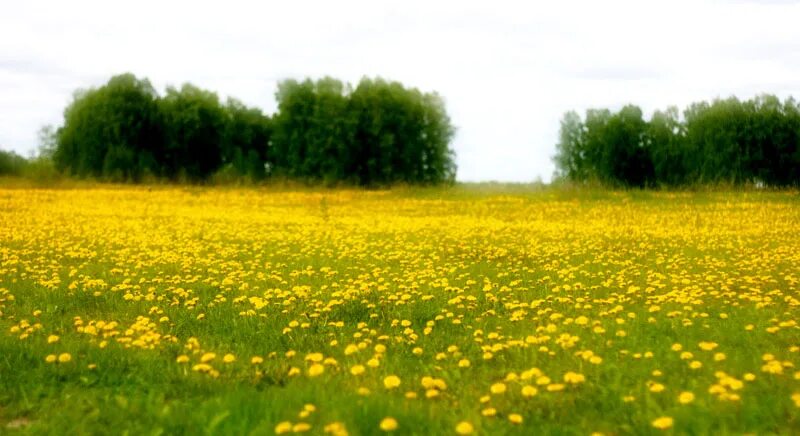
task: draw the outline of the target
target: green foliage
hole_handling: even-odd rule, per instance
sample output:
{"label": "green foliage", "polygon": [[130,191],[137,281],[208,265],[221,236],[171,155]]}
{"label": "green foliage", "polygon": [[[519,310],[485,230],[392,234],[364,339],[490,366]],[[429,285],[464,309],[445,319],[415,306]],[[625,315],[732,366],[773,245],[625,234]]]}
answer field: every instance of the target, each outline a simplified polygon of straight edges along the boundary
{"label": "green foliage", "polygon": [[381,79],[363,79],[353,91],[349,85],[330,78],[325,78],[316,82],[287,80],[279,84],[277,96],[279,110],[274,119],[274,128],[272,161],[275,173],[292,178],[327,181],[343,181],[367,186],[382,185],[400,182],[429,184],[453,181],[455,176],[454,155],[448,144],[455,133],[440,97],[435,94],[424,94],[415,89],[407,89],[397,82],[388,82]]}
{"label": "green foliage", "polygon": [[577,182],[597,180],[606,184],[642,187],[656,185],[677,186],[694,184],[723,183],[736,185],[761,184],[772,186],[797,186],[800,182],[800,108],[791,98],[782,103],[777,97],[766,95],[742,102],[734,98],[692,104],[684,112],[683,121],[675,107],[655,112],[650,121],[643,120],[641,110],[634,106],[627,106],[615,114],[605,110],[588,110],[584,121],[574,112],[567,113],[562,122],[560,139],[554,159],[558,176]]}
{"label": "green foliage", "polygon": [[265,177],[265,167],[271,134],[271,120],[258,109],[254,108],[249,108],[239,101],[234,99],[228,99],[225,108],[226,121],[222,139],[222,163],[230,167],[233,173],[239,176],[245,176],[253,180],[259,180]]}
{"label": "green foliage", "polygon": [[74,100],[65,111],[64,126],[54,134],[45,128],[42,132],[43,153],[52,154],[58,168],[71,174],[117,180],[137,181],[148,175],[201,182],[215,174],[215,180],[232,180],[238,178],[257,181],[269,176],[327,183],[349,183],[370,186],[395,183],[430,184],[453,181],[455,176],[454,154],[448,146],[455,132],[440,97],[379,79],[363,79],[354,91],[350,85],[329,77],[314,81],[287,80],[280,83],[276,95],[279,110],[273,119],[235,99],[229,99],[223,105],[215,93],[185,83],[181,88],[168,88],[164,96],[160,98],[148,81],[127,74],[114,77],[102,87],[76,93]]}
{"label": "green foliage", "polygon": [[24,170],[28,163],[26,159],[12,151],[8,151],[0,150],[0,175],[20,175]]}
{"label": "green foliage", "polygon": [[163,162],[167,174],[173,177],[178,176],[197,181],[207,178],[223,164],[222,145],[227,122],[226,112],[215,93],[198,88],[190,84],[185,84],[179,89],[169,86],[165,96],[159,102],[166,133],[166,144]]}
{"label": "green foliage", "polygon": [[162,128],[156,92],[147,79],[138,79],[130,73],[110,78],[109,83],[99,88],[76,92],[72,103],[64,111],[64,125],[57,131],[57,146],[53,154],[54,162],[61,169],[79,176],[105,177],[115,179],[137,180],[145,173],[161,174],[162,170],[159,164],[164,152]]}
{"label": "green foliage", "polygon": [[278,102],[278,111],[274,119],[273,151],[271,158],[275,174],[291,178],[330,181],[344,180],[347,175],[343,167],[348,154],[352,149],[352,123],[348,109],[348,100],[349,86],[329,77],[314,82],[308,79],[302,82],[287,80],[279,83],[276,98]]}

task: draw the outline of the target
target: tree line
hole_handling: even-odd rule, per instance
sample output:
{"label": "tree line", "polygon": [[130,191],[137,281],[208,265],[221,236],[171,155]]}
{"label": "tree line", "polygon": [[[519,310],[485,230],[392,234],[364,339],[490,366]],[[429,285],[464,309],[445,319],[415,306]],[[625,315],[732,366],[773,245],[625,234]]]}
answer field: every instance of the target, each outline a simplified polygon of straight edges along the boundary
{"label": "tree line", "polygon": [[704,184],[760,185],[786,187],[800,185],[800,105],[791,98],[782,101],[773,95],[764,95],[748,100],[732,98],[690,104],[681,115],[675,106],[655,113],[646,121],[639,106],[628,105],[616,112],[605,109],[589,109],[583,119],[574,111],[567,112],[562,119],[555,158],[557,177],[580,183],[594,181],[615,186],[643,187],[660,186],[682,186]]}
{"label": "tree line", "polygon": [[281,81],[276,94],[278,109],[272,117],[231,97],[222,103],[216,93],[188,84],[179,87],[168,87],[161,96],[147,79],[138,78],[130,73],[112,77],[104,86],[77,92],[65,110],[63,125],[53,133],[52,159],[58,169],[70,175],[118,181],[139,181],[146,178],[202,181],[218,175],[259,180],[271,177],[332,183],[345,183],[369,186],[395,183],[430,184],[454,181],[455,175],[454,153],[449,146],[454,130],[442,99],[436,93],[424,93],[396,82],[365,78],[355,87],[332,78]]}

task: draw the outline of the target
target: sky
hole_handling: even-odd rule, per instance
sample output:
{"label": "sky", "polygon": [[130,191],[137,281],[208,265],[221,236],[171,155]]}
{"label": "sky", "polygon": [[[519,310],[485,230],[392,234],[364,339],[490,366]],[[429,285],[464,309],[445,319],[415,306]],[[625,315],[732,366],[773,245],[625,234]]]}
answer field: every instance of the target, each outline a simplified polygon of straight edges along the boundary
{"label": "sky", "polygon": [[407,86],[442,95],[457,133],[451,146],[456,152],[459,181],[550,181],[560,120],[566,111],[601,107],[617,109],[628,103],[640,105],[647,115],[673,104],[682,109],[692,102],[730,96],[749,98],[762,93],[800,97],[800,1],[691,0],[649,1],[437,1],[431,0],[227,1],[52,1],[5,1],[0,14],[0,148],[27,155],[38,147],[37,132],[43,125],[59,126],[75,89],[100,86],[113,75],[128,71],[151,80],[158,90],[188,82],[273,113],[276,84],[282,79],[330,76],[353,83],[365,76],[397,80]]}

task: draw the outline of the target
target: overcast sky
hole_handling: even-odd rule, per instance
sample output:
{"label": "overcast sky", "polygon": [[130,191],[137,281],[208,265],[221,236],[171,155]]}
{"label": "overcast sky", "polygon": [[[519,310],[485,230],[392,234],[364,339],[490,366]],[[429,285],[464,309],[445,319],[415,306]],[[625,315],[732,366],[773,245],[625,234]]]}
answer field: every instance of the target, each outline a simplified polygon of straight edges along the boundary
{"label": "overcast sky", "polygon": [[427,91],[439,91],[458,130],[453,146],[457,153],[458,179],[465,181],[527,181],[550,178],[560,119],[565,111],[599,107],[618,108],[627,103],[639,104],[648,116],[655,109],[733,95],[746,99],[762,92],[800,96],[800,3],[793,1],[611,1],[485,2],[417,0],[387,1],[186,1],[24,1],[5,1],[0,11],[0,148],[26,154],[37,146],[36,132],[42,124],[60,125],[63,111],[75,89],[101,85],[113,74],[128,72],[149,78],[158,90],[187,81],[273,112],[276,82],[285,78],[333,76],[353,83],[363,76],[379,76]]}

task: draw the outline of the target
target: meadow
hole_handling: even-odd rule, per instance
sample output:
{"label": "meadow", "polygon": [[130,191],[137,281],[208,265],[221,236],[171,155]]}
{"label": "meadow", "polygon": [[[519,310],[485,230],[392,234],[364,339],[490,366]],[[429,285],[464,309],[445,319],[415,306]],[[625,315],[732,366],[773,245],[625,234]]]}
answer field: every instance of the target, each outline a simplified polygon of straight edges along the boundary
{"label": "meadow", "polygon": [[446,189],[334,190],[100,185],[75,189],[0,188],[0,433],[21,434],[411,434],[798,434],[800,429],[800,200],[797,192],[626,192],[463,186]]}

